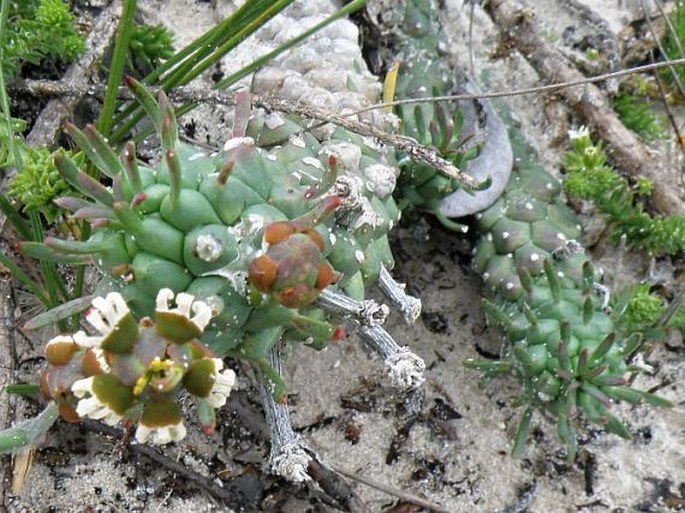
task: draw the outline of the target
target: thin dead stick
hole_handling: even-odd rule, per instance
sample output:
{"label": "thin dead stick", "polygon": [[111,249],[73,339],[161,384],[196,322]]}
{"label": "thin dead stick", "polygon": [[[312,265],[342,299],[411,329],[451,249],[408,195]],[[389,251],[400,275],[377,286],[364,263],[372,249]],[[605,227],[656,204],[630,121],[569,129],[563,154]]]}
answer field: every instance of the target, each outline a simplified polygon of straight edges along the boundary
{"label": "thin dead stick", "polygon": [[450,101],[502,98],[528,95],[556,91],[572,87],[602,82],[615,78],[648,72],[664,68],[685,65],[685,57],[668,61],[638,66],[623,70],[616,71],[590,77],[585,77],[533,87],[517,89],[469,94],[459,94],[405,99],[376,104],[344,115],[346,116],[355,116],[373,110],[402,105]]}
{"label": "thin dead stick", "polygon": [[376,481],[356,474],[335,466],[332,466],[333,470],[343,476],[361,483],[365,485],[393,496],[405,501],[437,513],[451,513],[451,511],[441,506],[423,499],[412,494],[407,493]]}
{"label": "thin dead stick", "polygon": [[[685,56],[685,49],[684,49],[677,31],[670,17],[666,13],[660,0],[654,2],[661,16],[665,23],[671,38],[675,43],[678,49],[680,56]],[[653,40],[658,47],[661,55],[667,55],[661,42],[662,38],[657,35],[653,24],[649,15],[645,0],[642,0],[642,8],[648,28]],[[674,66],[670,66],[669,70],[676,84],[681,95],[685,96],[685,88]]]}
{"label": "thin dead stick", "polygon": [[[658,87],[663,105],[666,111],[670,123],[679,143],[679,148],[683,149],[682,143],[683,139],[680,129],[674,115],[673,110],[667,100],[666,90],[662,80],[658,73],[654,73],[654,78]],[[661,41],[657,36],[654,26],[648,15],[645,3],[645,0],[642,0],[642,7],[648,29],[662,56],[666,54],[665,50]],[[674,66],[668,68],[681,94],[685,93],[682,82]],[[657,5],[663,17],[667,20],[669,28],[673,28],[668,17],[663,13],[663,9],[657,1]],[[682,46],[676,34],[675,39],[682,54]]]}
{"label": "thin dead stick", "polygon": [[[560,89],[560,94],[583,122],[595,130],[597,134],[607,145],[608,152],[617,167],[630,177],[644,176],[654,184],[652,204],[662,215],[681,214],[685,209],[685,202],[678,196],[676,188],[672,184],[664,183],[663,176],[664,170],[655,165],[655,159],[637,136],[623,125],[609,104],[604,94],[595,86],[587,83],[582,87]],[[515,0],[492,0],[485,4],[485,8],[499,28],[501,33],[537,71],[540,76],[571,82],[585,79],[567,60],[559,51],[545,41],[529,10]]]}
{"label": "thin dead stick", "polygon": [[[137,456],[142,456],[147,458],[155,464],[168,470],[178,475],[185,481],[192,484],[217,499],[234,508],[240,508],[244,506],[239,503],[237,494],[228,486],[223,487],[214,483],[213,478],[203,476],[182,464],[164,455],[157,449],[144,444],[128,444],[126,449]],[[124,430],[108,426],[100,422],[87,419],[80,424],[89,431],[120,440],[125,437]]]}
{"label": "thin dead stick", "polygon": [[[331,111],[275,98],[255,98],[252,104],[268,109],[296,115],[326,123],[331,123],[335,124],[360,135],[374,138],[383,143],[404,151],[414,160],[427,164],[446,176],[457,181],[465,189],[471,191],[481,189],[484,185],[439,156],[436,151],[427,146],[422,145],[411,139],[403,136],[383,131],[369,124],[358,121]],[[227,102],[219,98],[227,93],[214,92],[216,101]],[[37,84],[32,84],[34,92]],[[57,89],[51,86],[53,92]],[[211,97],[205,95],[205,99]]]}
{"label": "thin dead stick", "polygon": [[409,138],[399,135],[389,133],[379,129],[372,125],[358,121],[347,116],[303,104],[297,104],[276,98],[257,98],[253,103],[261,107],[286,113],[298,115],[323,122],[335,124],[360,135],[374,138],[386,144],[401,150],[410,156],[413,160],[425,163],[446,176],[457,181],[462,187],[468,190],[477,190],[483,187],[480,183],[438,155],[436,151],[426,146],[421,145]]}
{"label": "thin dead stick", "polygon": [[[633,67],[590,77],[585,77],[526,88],[468,94],[457,94],[404,99],[375,104],[368,107],[341,115],[341,117],[351,117],[374,110],[401,105],[482,99],[514,97],[556,91],[567,88],[607,81],[611,79],[649,72],[670,67],[685,65],[685,57],[672,60]],[[106,87],[100,83],[88,86],[66,85],[58,81],[38,79],[39,80],[18,80],[8,85],[7,89],[11,93],[22,93],[46,97],[59,97],[66,96],[103,98]],[[192,86],[180,86],[166,93],[173,102],[194,101],[222,105],[234,105],[235,103],[230,96],[230,92],[199,88]],[[134,100],[133,96],[126,88],[120,87],[117,98],[124,100]],[[149,86],[150,93],[156,94],[160,88]]]}
{"label": "thin dead stick", "polygon": [[[96,75],[105,53],[115,33],[121,5],[121,0],[115,0],[99,15],[87,39],[85,45],[88,50],[77,62],[69,67],[60,82],[64,88],[68,89],[90,83]],[[52,146],[58,138],[64,121],[72,112],[77,102],[78,97],[72,96],[65,100],[51,100],[38,117],[33,128],[25,140],[28,144],[34,146],[45,145]]]}
{"label": "thin dead stick", "polygon": [[[676,65],[685,65],[685,58],[651,64],[591,77],[584,77],[567,65],[558,64],[562,69],[561,76],[571,79],[560,82],[536,87],[486,93],[450,95],[410,99],[382,103],[348,114],[335,114],[277,99],[255,99],[255,103],[273,109],[322,120],[320,124],[307,128],[311,130],[327,123],[334,123],[362,134],[376,137],[389,144],[397,144],[399,148],[460,181],[468,188],[478,188],[475,180],[441,159],[431,150],[418,145],[409,139],[384,132],[360,122],[345,119],[371,110],[400,105],[485,98],[497,98],[526,95],[559,90],[583,118],[598,131],[600,137],[606,140],[613,152],[612,156],[618,165],[629,175],[650,177],[654,183],[654,203],[658,211],[666,215],[683,211],[683,202],[667,187],[660,183],[652,167],[653,163],[646,148],[618,119],[612,109],[608,107],[599,90],[590,84],[613,78],[651,71]],[[31,94],[102,97],[104,89],[100,86],[91,86],[86,88],[66,87],[58,83],[47,81],[22,81],[14,84],[8,89],[12,92],[24,91]],[[188,87],[176,88],[170,95],[172,101],[199,101],[232,106],[235,102],[224,92]],[[583,85],[591,87],[588,101],[582,91],[563,92],[570,88]],[[124,99],[131,99],[130,94],[122,88],[119,96]],[[562,62],[563,56],[559,54],[551,57],[552,62]]]}

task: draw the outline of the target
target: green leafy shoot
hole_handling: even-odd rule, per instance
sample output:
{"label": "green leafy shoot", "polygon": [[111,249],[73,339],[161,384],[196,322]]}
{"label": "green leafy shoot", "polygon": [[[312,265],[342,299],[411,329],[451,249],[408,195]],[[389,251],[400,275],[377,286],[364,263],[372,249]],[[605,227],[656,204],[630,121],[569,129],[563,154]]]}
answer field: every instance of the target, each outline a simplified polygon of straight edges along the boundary
{"label": "green leafy shoot", "polygon": [[666,132],[664,119],[656,115],[650,108],[650,103],[633,94],[629,93],[619,93],[613,100],[613,107],[619,116],[624,125],[645,139],[657,139],[665,137]]}
{"label": "green leafy shoot", "polygon": [[16,75],[25,64],[39,65],[47,60],[53,63],[68,63],[74,61],[85,49],[84,38],[77,28],[75,16],[69,11],[69,5],[61,0],[16,0],[9,3],[7,32],[3,44],[2,72],[6,80]]}
{"label": "green leafy shoot", "polygon": [[136,0],[123,0],[122,10],[118,25],[113,48],[111,60],[109,66],[106,90],[101,111],[95,124],[97,128],[105,137],[109,137],[111,129],[113,125],[113,118],[118,102],[117,97],[118,89],[121,84],[128,54],[133,30],[133,23],[136,7]]}
{"label": "green leafy shoot", "polygon": [[631,184],[608,165],[606,153],[600,144],[593,144],[588,131],[583,129],[570,135],[571,149],[562,156],[562,165],[566,172],[563,186],[570,197],[593,202],[600,213],[604,215],[612,230],[612,236],[617,241],[624,233],[630,245],[647,252],[652,256],[675,255],[685,251],[685,216],[680,215],[662,216],[649,214],[640,200],[651,191],[651,183],[645,178],[638,179],[635,184]]}
{"label": "green leafy shoot", "polygon": [[[65,279],[60,275],[54,263],[50,262],[41,262],[37,265],[40,270],[39,280],[29,274],[4,251],[0,256],[0,264],[9,270],[12,275],[46,308],[53,308],[70,297]],[[4,68],[0,75],[0,112],[2,116],[2,131],[3,161],[3,168],[14,167],[19,174],[25,169],[28,149],[18,134],[23,128],[23,122],[18,122],[11,117],[8,97],[5,87],[4,75],[8,71]],[[36,210],[26,211],[26,217],[22,215],[5,194],[0,194],[0,210],[19,237],[25,241],[40,242],[44,239],[44,227],[40,213]],[[10,45],[7,38],[11,36],[9,13],[10,2],[2,2],[0,13],[0,63],[6,64],[6,50]],[[25,6],[28,2],[16,2],[13,7]]]}
{"label": "green leafy shoot", "polygon": [[[14,175],[9,187],[9,196],[15,200],[24,212],[37,211],[41,213],[49,224],[53,224],[59,214],[65,211],[54,204],[54,200],[62,196],[76,194],[72,187],[63,179],[54,165],[52,152],[44,148],[35,148],[19,143],[23,156],[23,167]],[[63,153],[67,151],[59,150]]]}
{"label": "green leafy shoot", "polygon": [[26,127],[26,122],[21,119],[9,118],[6,122],[0,123],[0,170],[6,169],[12,165],[14,160],[14,156],[12,150],[12,146],[11,142],[15,135],[21,133]]}
{"label": "green leafy shoot", "polygon": [[685,307],[682,303],[685,292],[677,293],[668,303],[656,292],[651,291],[651,286],[647,283],[635,284],[622,290],[614,291],[612,298],[612,308],[616,315],[617,324],[626,337],[639,333],[645,341],[663,340],[669,330],[679,330],[685,333]]}
{"label": "green leafy shoot", "polygon": [[617,303],[613,305],[618,315],[617,319],[619,322],[622,330],[627,334],[641,333],[648,338],[660,338],[657,326],[663,315],[666,309],[663,299],[656,294],[650,292],[650,285],[646,283],[634,285],[627,290],[617,293]]}
{"label": "green leafy shoot", "polygon": [[134,69],[140,69],[145,73],[149,72],[174,55],[173,34],[163,25],[152,25],[136,24],[133,28],[130,39],[128,65]]}

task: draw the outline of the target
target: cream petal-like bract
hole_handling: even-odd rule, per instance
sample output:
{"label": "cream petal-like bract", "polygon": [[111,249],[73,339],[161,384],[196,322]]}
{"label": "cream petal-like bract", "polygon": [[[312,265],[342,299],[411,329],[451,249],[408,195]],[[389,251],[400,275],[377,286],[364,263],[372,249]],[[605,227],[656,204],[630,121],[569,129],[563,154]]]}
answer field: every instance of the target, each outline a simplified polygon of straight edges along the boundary
{"label": "cream petal-like bract", "polygon": [[72,386],[72,391],[79,400],[76,409],[76,413],[82,418],[89,418],[102,421],[111,426],[115,426],[121,420],[121,416],[115,412],[108,406],[99,400],[93,391],[93,385],[94,377],[89,377],[75,382]]}
{"label": "cream petal-like bract", "polygon": [[219,408],[225,405],[227,398],[230,394],[235,383],[236,376],[234,371],[230,369],[222,370],[224,365],[221,359],[216,358],[213,359],[215,366],[215,381],[209,394],[206,400],[213,408]]}
{"label": "cream petal-like bract", "polygon": [[[169,308],[169,302],[174,300],[174,292],[170,289],[166,288],[160,290],[156,298],[156,312],[167,312],[179,315],[189,319],[201,332],[205,329],[212,317],[212,309],[203,301],[196,300],[193,295],[185,293],[178,293],[175,297],[176,308]],[[191,313],[194,314],[191,318]]]}
{"label": "cream petal-like bract", "polygon": [[141,443],[151,443],[157,445],[164,445],[173,442],[181,441],[186,435],[186,429],[182,421],[181,422],[167,426],[157,427],[148,427],[142,424],[142,423],[138,425],[135,436],[137,441]]}

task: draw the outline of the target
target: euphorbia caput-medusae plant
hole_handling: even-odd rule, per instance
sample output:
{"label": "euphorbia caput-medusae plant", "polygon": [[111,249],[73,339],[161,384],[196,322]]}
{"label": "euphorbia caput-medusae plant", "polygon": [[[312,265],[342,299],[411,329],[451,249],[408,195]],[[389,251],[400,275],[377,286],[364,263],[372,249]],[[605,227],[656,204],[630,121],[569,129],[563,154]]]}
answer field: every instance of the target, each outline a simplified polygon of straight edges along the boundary
{"label": "euphorbia caput-medusae plant", "polygon": [[[400,216],[392,195],[396,172],[376,147],[341,129],[323,142],[308,134],[297,136],[301,125],[276,115],[251,110],[249,94],[238,94],[233,136],[216,156],[208,156],[199,148],[179,142],[173,109],[163,92],[156,101],[144,87],[131,78],[126,81],[156,127],[162,144],[162,160],[154,169],[136,161],[134,144],[128,143],[119,157],[91,125],[82,130],[67,124],[67,130],[91,162],[113,182],[110,190],[85,173],[68,157],[56,156],[57,169],[83,197],[63,197],[56,201],[76,218],[89,220],[93,231],[86,242],[47,238],[43,244],[24,244],[25,252],[44,258],[93,261],[106,276],[100,287],[120,293],[137,319],[157,316],[155,298],[161,288],[192,295],[211,308],[212,317],[197,338],[212,354],[246,360],[258,370],[267,418],[272,429],[272,462],[277,472],[295,480],[305,479],[309,457],[290,427],[280,369],[280,345],[287,342],[304,343],[317,349],[344,336],[337,319],[346,316],[367,344],[382,356],[394,384],[404,388],[416,388],[423,380],[424,362],[405,347],[399,347],[382,327],[389,308],[365,298],[367,286],[377,283],[410,323],[420,313],[420,301],[405,294],[402,286],[394,281],[386,268],[394,264],[386,235]],[[173,361],[153,361],[145,372],[159,384],[179,373]],[[80,407],[95,406],[94,395],[88,391],[107,378],[95,378],[67,391],[92,399]],[[181,413],[168,401],[154,406],[157,415],[167,414],[177,424]],[[123,399],[114,412],[121,416],[129,399]],[[81,349],[77,356],[90,363],[93,357]],[[119,361],[142,366],[128,357],[115,357]],[[156,439],[174,438],[170,431]],[[199,409],[201,415],[210,416],[210,409]],[[152,414],[143,412],[143,422]]]}

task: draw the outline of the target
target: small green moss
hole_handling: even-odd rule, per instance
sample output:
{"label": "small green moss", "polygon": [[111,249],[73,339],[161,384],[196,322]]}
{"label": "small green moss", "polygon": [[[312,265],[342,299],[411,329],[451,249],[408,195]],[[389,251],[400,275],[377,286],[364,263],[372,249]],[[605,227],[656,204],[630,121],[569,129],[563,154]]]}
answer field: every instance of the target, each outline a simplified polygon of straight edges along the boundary
{"label": "small green moss", "polygon": [[613,107],[619,116],[624,125],[645,139],[654,139],[663,138],[665,134],[665,122],[663,118],[658,116],[651,111],[649,103],[642,100],[637,96],[629,93],[621,93],[616,96],[613,101]]}
{"label": "small green moss", "polygon": [[591,60],[595,61],[599,59],[600,55],[599,51],[595,48],[588,48],[585,52],[586,57]]}
{"label": "small green moss", "polygon": [[17,74],[23,65],[30,64],[38,66],[46,60],[55,63],[68,63],[73,61],[85,50],[84,37],[77,29],[75,16],[69,11],[69,4],[59,0],[18,0],[10,3],[8,30],[3,41],[3,53],[2,70],[7,80]]}
{"label": "small green moss", "polygon": [[590,201],[597,201],[620,185],[621,179],[606,162],[606,155],[601,146],[593,144],[586,129],[572,134],[570,142],[572,149],[562,156],[562,165],[567,173],[564,185],[565,190],[570,196]]}
{"label": "small green moss", "polygon": [[680,215],[662,216],[649,214],[640,200],[647,196],[653,186],[647,179],[637,178],[634,187],[607,164],[607,156],[600,144],[593,144],[588,131],[582,130],[571,134],[571,149],[562,156],[562,165],[567,173],[564,182],[566,193],[571,197],[593,202],[597,208],[605,217],[612,230],[613,238],[618,240],[624,233],[630,244],[646,251],[652,255],[674,255],[685,251],[685,216]]}
{"label": "small green moss", "polygon": [[650,293],[650,286],[647,284],[643,284],[636,287],[632,298],[629,302],[625,314],[625,322],[631,325],[652,326],[659,320],[664,311],[664,304],[662,298]]}
{"label": "small green moss", "polygon": [[653,192],[654,185],[649,179],[645,177],[639,176],[636,180],[634,187],[636,195],[643,197],[649,196]]}

